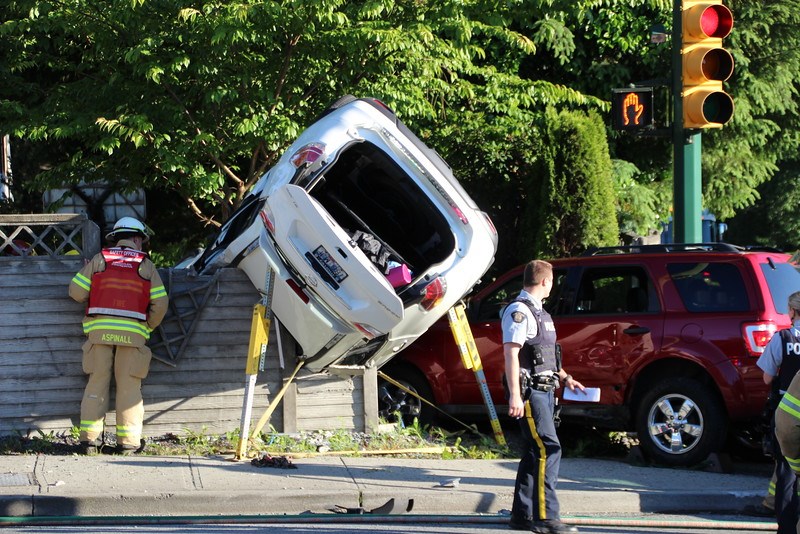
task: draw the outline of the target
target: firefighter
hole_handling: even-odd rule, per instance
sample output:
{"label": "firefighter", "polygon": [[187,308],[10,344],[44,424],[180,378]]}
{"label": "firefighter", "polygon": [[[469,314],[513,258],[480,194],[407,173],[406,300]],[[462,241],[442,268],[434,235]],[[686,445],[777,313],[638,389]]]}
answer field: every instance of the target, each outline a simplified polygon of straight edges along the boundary
{"label": "firefighter", "polygon": [[789,506],[784,510],[783,517],[779,517],[779,532],[800,532],[800,505],[797,494],[797,478],[800,474],[800,373],[798,373],[791,382],[777,409],[775,416],[775,433],[781,452],[783,462],[788,465],[794,477],[794,482]]}
{"label": "firefighter", "polygon": [[147,376],[151,359],[151,351],[146,345],[152,330],[160,324],[167,312],[168,298],[164,285],[154,265],[141,246],[149,239],[145,226],[132,216],[119,219],[105,239],[116,245],[103,249],[74,276],[69,287],[69,296],[78,302],[87,304],[86,315],[83,320],[83,331],[89,338],[83,346],[83,370],[89,376],[81,404],[80,427],[81,453],[95,454],[102,443],[105,416],[109,407],[109,394],[112,372],[116,383],[116,453],[127,454],[143,450],[142,432],[144,409],[140,382]]}
{"label": "firefighter", "polygon": [[[756,364],[763,370],[764,382],[773,386],[773,391],[777,391],[778,409],[774,411],[771,429],[776,439],[773,448],[773,456],[776,462],[775,507],[779,533],[794,533],[798,517],[797,474],[800,470],[800,464],[796,464],[798,441],[797,437],[786,437],[792,434],[786,419],[796,413],[792,411],[800,395],[800,384],[797,384],[794,393],[790,393],[790,385],[795,384],[795,377],[800,369],[800,290],[790,295],[788,299],[788,313],[793,326],[775,333]],[[777,427],[780,418],[782,427]]]}

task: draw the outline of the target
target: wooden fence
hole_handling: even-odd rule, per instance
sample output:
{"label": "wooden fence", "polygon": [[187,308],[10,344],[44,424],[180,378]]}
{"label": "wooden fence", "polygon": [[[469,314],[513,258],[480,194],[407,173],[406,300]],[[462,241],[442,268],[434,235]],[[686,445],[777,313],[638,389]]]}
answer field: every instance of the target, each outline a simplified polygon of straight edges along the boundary
{"label": "wooden fence", "polygon": [[[213,276],[191,276],[185,271],[160,270],[172,302],[163,326],[151,341],[156,357],[142,387],[145,401],[145,436],[207,432],[214,435],[240,429],[245,383],[245,368],[253,306],[259,299],[258,293],[244,274],[236,269],[224,269]],[[78,423],[80,403],[86,380],[81,368],[81,347],[85,340],[80,326],[84,308],[67,297],[67,287],[74,274],[99,246],[90,244],[92,229],[78,239],[70,238],[78,247],[47,246],[51,252],[36,251],[36,256],[19,255],[17,249],[0,258],[0,295],[0,402],[4,408],[0,413],[0,435],[42,432],[66,432]],[[342,429],[369,431],[377,425],[377,399],[376,372],[367,370],[364,374],[350,378],[300,373],[269,422],[278,432]],[[253,405],[253,418],[257,421],[295,366],[294,343],[288,333],[282,333],[285,367],[280,369],[275,332],[273,327],[263,369],[259,371]],[[68,226],[92,227],[78,217],[58,222],[48,215],[39,231],[29,218],[25,223],[35,242],[39,233],[71,235]],[[11,239],[13,220],[0,215],[0,241]],[[115,418],[112,410],[106,418],[106,429],[113,429]],[[59,232],[44,230],[53,225],[61,227]]]}

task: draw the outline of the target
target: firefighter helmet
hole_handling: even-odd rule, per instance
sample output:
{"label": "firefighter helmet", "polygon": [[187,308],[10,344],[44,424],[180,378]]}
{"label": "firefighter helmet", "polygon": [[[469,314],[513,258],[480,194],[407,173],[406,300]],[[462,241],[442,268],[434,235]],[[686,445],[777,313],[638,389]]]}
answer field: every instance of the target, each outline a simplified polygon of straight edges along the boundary
{"label": "firefighter helmet", "polygon": [[131,217],[122,217],[115,223],[113,230],[106,235],[106,239],[110,241],[119,239],[130,236],[140,236],[146,242],[149,238],[149,234],[144,224],[135,218]]}

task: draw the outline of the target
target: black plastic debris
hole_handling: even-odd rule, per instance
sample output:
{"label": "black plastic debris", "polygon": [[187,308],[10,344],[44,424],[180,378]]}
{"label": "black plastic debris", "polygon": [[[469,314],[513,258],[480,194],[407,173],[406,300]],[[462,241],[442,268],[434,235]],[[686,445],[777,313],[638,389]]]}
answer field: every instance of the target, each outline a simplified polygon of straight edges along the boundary
{"label": "black plastic debris", "polygon": [[251,462],[251,464],[257,467],[268,467],[288,469],[297,469],[297,466],[293,464],[291,460],[285,456],[274,457],[267,453],[266,453],[260,458],[254,458]]}

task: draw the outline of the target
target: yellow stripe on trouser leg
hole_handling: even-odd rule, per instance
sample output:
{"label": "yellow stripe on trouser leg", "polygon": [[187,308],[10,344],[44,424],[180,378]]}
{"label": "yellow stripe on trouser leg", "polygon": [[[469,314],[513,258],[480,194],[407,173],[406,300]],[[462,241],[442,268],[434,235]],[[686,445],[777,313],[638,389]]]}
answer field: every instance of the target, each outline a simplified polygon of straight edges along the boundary
{"label": "yellow stripe on trouser leg", "polygon": [[108,401],[112,370],[114,358],[113,353],[113,346],[105,345],[94,345],[88,343],[84,345],[83,362],[84,370],[89,376],[81,403],[81,422],[80,441],[94,441],[102,434],[103,424],[108,408]]}
{"label": "yellow stripe on trouser leg", "polygon": [[539,508],[539,518],[543,519],[547,518],[546,510],[545,489],[546,463],[546,453],[544,444],[539,436],[533,416],[530,402],[525,402],[525,416],[532,436],[539,450],[537,477],[537,482],[538,494],[537,496]]}

